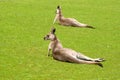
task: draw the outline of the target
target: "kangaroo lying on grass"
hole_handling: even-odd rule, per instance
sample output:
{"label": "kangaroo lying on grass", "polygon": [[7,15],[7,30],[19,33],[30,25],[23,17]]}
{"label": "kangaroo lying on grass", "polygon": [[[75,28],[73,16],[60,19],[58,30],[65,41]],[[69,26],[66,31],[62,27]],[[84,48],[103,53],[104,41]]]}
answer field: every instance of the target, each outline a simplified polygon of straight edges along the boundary
{"label": "kangaroo lying on grass", "polygon": [[100,65],[98,66],[103,67],[103,65],[99,62],[103,62],[105,60],[101,58],[94,59],[86,56],[71,49],[67,48],[63,48],[61,43],[60,42],[57,38],[55,34],[56,29],[54,28],[53,28],[50,33],[45,36],[44,39],[45,40],[50,40],[51,41],[48,48],[48,57],[50,54],[50,50],[52,50],[52,54],[54,59],[65,62],[77,63],[82,64],[91,64]]}
{"label": "kangaroo lying on grass", "polygon": [[66,26],[70,26],[84,28],[91,28],[95,29],[95,28],[89,25],[82,23],[78,22],[76,19],[72,18],[65,18],[62,14],[62,12],[60,6],[58,6],[56,12],[56,16],[55,16],[53,24],[57,21],[59,22],[59,24]]}

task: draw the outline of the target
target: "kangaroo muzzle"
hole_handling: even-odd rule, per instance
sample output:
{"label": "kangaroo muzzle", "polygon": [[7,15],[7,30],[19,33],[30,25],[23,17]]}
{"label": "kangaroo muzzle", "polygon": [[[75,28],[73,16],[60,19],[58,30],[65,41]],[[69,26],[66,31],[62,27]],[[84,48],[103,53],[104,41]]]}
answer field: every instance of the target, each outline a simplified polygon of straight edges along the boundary
{"label": "kangaroo muzzle", "polygon": [[47,40],[47,38],[45,37],[42,39]]}

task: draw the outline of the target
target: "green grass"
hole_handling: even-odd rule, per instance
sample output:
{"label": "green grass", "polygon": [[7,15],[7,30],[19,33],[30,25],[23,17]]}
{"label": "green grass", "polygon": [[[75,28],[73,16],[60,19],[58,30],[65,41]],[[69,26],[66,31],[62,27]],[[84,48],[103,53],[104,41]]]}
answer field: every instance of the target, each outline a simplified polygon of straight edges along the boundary
{"label": "green grass", "polygon": [[[120,0],[0,0],[0,80],[120,80],[120,52],[120,24],[119,26],[120,19],[120,15],[119,17],[120,12],[119,7],[120,9]],[[55,14],[55,10],[57,5],[61,5],[63,13],[65,17],[73,17],[81,22],[93,25],[96,29],[92,29],[65,27],[55,24],[57,31],[56,33],[58,38],[60,39],[64,47],[67,47],[83,53],[89,56],[94,58],[99,57],[104,57],[107,61],[103,63],[104,69],[94,65],[78,64],[73,64],[61,62],[52,59],[52,57],[47,57],[47,48],[50,41],[44,41],[43,38],[50,30]]]}

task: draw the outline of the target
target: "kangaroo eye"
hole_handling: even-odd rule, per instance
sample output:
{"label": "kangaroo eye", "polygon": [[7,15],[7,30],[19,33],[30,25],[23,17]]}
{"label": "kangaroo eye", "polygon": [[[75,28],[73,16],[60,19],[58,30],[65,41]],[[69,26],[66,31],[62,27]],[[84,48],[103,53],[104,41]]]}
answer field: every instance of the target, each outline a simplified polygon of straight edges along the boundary
{"label": "kangaroo eye", "polygon": [[49,35],[46,36],[49,37]]}

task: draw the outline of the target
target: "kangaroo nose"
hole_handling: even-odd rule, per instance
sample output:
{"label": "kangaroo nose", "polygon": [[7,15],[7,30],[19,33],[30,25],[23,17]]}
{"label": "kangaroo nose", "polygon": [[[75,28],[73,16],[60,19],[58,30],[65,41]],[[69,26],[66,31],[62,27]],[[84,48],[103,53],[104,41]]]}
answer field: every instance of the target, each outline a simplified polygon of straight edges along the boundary
{"label": "kangaroo nose", "polygon": [[45,36],[44,39],[45,41]]}

